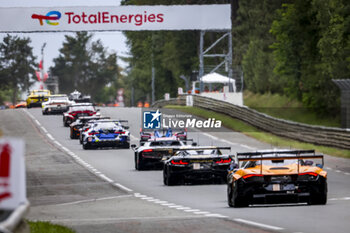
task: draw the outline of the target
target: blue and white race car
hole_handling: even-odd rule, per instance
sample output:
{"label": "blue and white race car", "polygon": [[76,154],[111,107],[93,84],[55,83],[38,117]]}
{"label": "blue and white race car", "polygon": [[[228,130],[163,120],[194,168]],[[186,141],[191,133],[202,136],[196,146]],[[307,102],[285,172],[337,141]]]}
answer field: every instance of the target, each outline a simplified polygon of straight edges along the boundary
{"label": "blue and white race car", "polygon": [[83,149],[93,149],[99,147],[107,147],[130,148],[130,132],[123,127],[120,122],[112,121],[97,121],[92,123],[88,130],[83,134],[85,135],[82,142]]}

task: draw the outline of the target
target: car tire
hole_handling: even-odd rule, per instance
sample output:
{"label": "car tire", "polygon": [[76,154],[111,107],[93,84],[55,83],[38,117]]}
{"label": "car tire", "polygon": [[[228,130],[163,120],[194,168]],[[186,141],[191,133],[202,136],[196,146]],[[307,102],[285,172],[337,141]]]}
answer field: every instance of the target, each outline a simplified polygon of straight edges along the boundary
{"label": "car tire", "polygon": [[313,193],[310,195],[310,199],[308,203],[310,205],[325,205],[327,202],[327,182],[326,179],[322,185],[323,187],[321,188],[319,193]]}
{"label": "car tire", "polygon": [[165,185],[169,186],[173,186],[178,184],[178,181],[176,177],[167,170],[169,170],[168,167],[165,167],[163,170],[163,181]]}
{"label": "car tire", "polygon": [[232,202],[232,183],[228,183],[227,186],[227,198],[228,206],[230,207],[234,207],[233,203]]}
{"label": "car tire", "polygon": [[145,166],[144,163],[139,155],[137,155],[136,164],[136,170],[140,170],[138,171],[142,170],[145,170]]}
{"label": "car tire", "polygon": [[27,104],[27,107],[28,109],[32,107],[30,103],[28,106]]}
{"label": "car tire", "polygon": [[135,152],[134,154],[134,158],[135,170],[138,170],[137,161],[137,153]]}
{"label": "car tire", "polygon": [[74,133],[71,127],[70,132],[70,138],[72,139],[76,138],[74,137]]}
{"label": "car tire", "polygon": [[230,207],[236,207],[234,208],[244,207],[248,207],[249,205],[248,201],[244,197],[240,197],[238,194],[238,181],[233,181],[235,182],[228,185],[231,185],[231,190],[227,190],[232,192],[228,192],[228,198],[229,198],[228,202]]}
{"label": "car tire", "polygon": [[87,143],[83,143],[83,148],[84,150],[93,149],[93,147],[90,143],[86,142]]}

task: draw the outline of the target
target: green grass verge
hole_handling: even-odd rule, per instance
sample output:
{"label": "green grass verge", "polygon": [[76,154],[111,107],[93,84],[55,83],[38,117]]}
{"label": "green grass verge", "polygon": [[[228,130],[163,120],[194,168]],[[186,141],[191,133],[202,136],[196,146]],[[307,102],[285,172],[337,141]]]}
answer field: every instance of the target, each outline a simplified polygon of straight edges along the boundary
{"label": "green grass verge", "polygon": [[33,233],[74,233],[76,232],[66,227],[60,225],[54,224],[48,222],[38,221],[34,222],[32,221],[28,221],[28,223],[30,227],[30,232]]}
{"label": "green grass verge", "polygon": [[262,112],[275,117],[293,121],[303,123],[314,125],[319,125],[333,127],[341,127],[340,116],[335,117],[329,116],[321,116],[314,112],[304,107],[301,102],[294,100],[289,99],[288,97],[277,94],[265,93],[267,94],[256,94],[245,90],[244,95],[244,104],[247,106],[260,112]]}
{"label": "green grass verge", "polygon": [[224,126],[235,131],[241,132],[248,136],[252,137],[260,141],[265,142],[274,146],[278,147],[282,147],[304,149],[314,149],[318,152],[325,154],[339,157],[350,158],[350,150],[346,150],[323,146],[314,145],[309,143],[305,143],[281,137],[268,133],[262,131],[244,122],[226,115],[207,110],[201,108],[172,105],[169,105],[164,107],[179,110],[183,112],[189,113],[200,117],[207,118],[214,118],[218,120],[221,120]]}

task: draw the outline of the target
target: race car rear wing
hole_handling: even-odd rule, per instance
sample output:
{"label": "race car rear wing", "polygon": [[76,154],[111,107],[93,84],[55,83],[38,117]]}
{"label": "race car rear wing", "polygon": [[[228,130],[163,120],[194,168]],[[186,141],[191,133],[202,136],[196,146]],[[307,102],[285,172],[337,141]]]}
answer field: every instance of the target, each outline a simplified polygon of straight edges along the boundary
{"label": "race car rear wing", "polygon": [[[243,161],[255,161],[272,160],[276,161],[281,160],[293,160],[297,159],[298,163],[298,172],[299,174],[300,161],[303,159],[322,159],[322,168],[324,165],[324,156],[315,154],[315,150],[290,150],[288,151],[271,151],[255,152],[251,152],[237,153],[237,158],[238,162]],[[273,156],[263,156],[265,155],[275,155]],[[276,155],[281,155],[282,154],[285,156],[278,156]],[[262,172],[262,165],[261,167],[261,174]]]}
{"label": "race car rear wing", "polygon": [[166,130],[170,129],[174,131],[187,131],[187,128],[178,128],[169,127],[165,128],[155,129],[145,128],[141,128],[140,131],[149,132],[154,132],[155,130],[162,131],[168,131]]}
{"label": "race car rear wing", "polygon": [[[175,153],[176,151],[195,150],[212,150],[216,149],[223,150],[231,150],[231,147],[225,146],[193,146],[189,147],[183,146],[174,146],[170,147],[160,147],[152,148],[152,151],[167,151],[171,154]],[[137,146],[135,144],[135,146],[131,145],[133,147]]]}
{"label": "race car rear wing", "polygon": [[272,151],[266,151],[248,152],[241,152],[237,153],[237,156],[253,156],[269,154],[315,154],[315,150],[278,150],[280,151],[274,150],[270,150]]}
{"label": "race car rear wing", "polygon": [[77,119],[93,119],[91,120],[98,119],[99,120],[110,119],[110,117],[105,117],[91,116],[81,116]]}

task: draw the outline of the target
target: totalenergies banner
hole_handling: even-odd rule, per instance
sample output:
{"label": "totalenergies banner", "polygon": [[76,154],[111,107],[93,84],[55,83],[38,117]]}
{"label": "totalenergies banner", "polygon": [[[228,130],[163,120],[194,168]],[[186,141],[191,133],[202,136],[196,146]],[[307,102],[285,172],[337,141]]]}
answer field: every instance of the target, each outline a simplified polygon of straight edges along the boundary
{"label": "totalenergies banner", "polygon": [[39,32],[62,31],[104,31],[125,30],[129,31],[148,30],[227,30],[231,29],[231,9],[228,3],[223,5],[184,5],[162,6],[122,6],[80,7],[72,7],[18,8],[0,8],[0,32]]}

